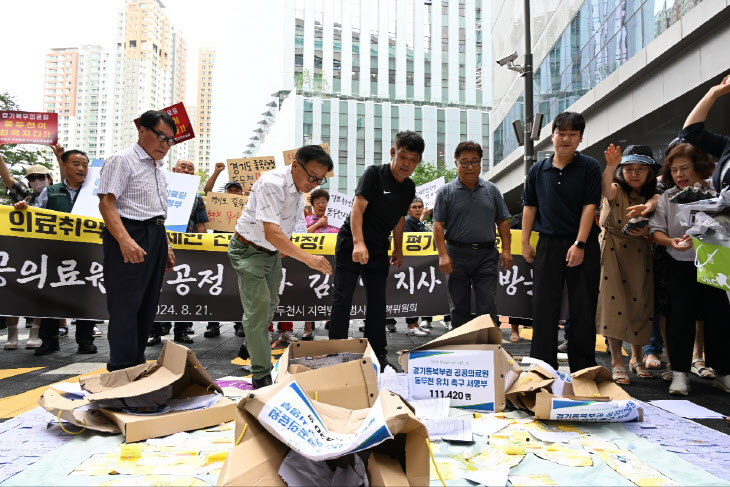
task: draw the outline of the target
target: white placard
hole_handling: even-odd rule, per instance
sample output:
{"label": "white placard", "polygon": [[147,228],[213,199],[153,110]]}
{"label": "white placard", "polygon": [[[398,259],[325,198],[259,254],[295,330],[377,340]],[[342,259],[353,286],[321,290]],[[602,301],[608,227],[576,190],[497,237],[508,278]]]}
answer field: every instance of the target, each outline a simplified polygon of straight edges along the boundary
{"label": "white placard", "polygon": [[496,374],[494,352],[490,350],[436,350],[414,351],[409,354],[408,365],[409,385],[413,399],[451,398],[451,407],[488,412],[495,412],[495,382],[500,376]]}
{"label": "white placard", "polygon": [[314,461],[327,460],[370,448],[393,437],[386,424],[383,410],[379,397],[375,402],[365,418],[353,434],[338,433],[330,431],[304,392],[295,380],[278,392],[265,403],[258,416],[260,424],[281,441],[302,455]]}
{"label": "white placard", "polygon": [[295,226],[292,231],[292,235],[297,234],[306,234],[307,232],[307,228],[305,219],[302,215],[298,220],[296,225]]}
{"label": "white placard", "polygon": [[[166,230],[185,232],[190,216],[195,197],[199,184],[200,176],[169,172],[165,174],[167,182],[167,209]],[[80,191],[71,213],[77,215],[101,219],[102,217],[99,211],[99,199],[97,192],[100,182],[101,167],[91,167],[88,170],[86,181]]]}
{"label": "white placard", "polygon": [[328,225],[340,228],[344,223],[346,219],[350,214],[354,198],[342,193],[336,192],[330,192],[330,197],[325,214],[328,219]]}
{"label": "white placard", "polygon": [[424,204],[424,208],[432,209],[434,205],[437,191],[445,184],[445,177],[442,176],[434,180],[416,187],[416,195],[422,199]]}

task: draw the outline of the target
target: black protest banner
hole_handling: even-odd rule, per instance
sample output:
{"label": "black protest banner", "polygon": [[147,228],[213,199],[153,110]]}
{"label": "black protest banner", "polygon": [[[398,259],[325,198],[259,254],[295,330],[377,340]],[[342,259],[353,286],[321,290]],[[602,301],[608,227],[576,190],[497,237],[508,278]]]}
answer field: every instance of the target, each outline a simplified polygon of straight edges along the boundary
{"label": "black protest banner", "polygon": [[[102,232],[104,225],[100,220],[33,208],[19,212],[8,206],[0,206],[0,286],[3,298],[0,302],[0,315],[92,319],[108,318],[103,273]],[[157,319],[169,321],[236,321],[241,319],[242,311],[238,291],[237,277],[227,256],[229,234],[188,234],[168,232],[176,254],[176,266],[164,278]],[[448,313],[447,278],[438,270],[438,261],[431,233],[413,233],[404,236],[404,261],[401,269],[391,267],[387,285],[387,317],[398,317],[442,315]],[[327,320],[331,312],[333,279],[316,271],[291,258],[283,258],[283,280],[279,288],[280,301],[274,321]],[[498,313],[503,315],[529,317],[531,302],[531,268],[516,254],[513,269],[500,271],[497,299]],[[333,263],[336,234],[306,234],[293,236],[292,241],[308,252],[325,256]],[[366,317],[365,287],[360,283],[354,296],[351,315],[353,319]]]}

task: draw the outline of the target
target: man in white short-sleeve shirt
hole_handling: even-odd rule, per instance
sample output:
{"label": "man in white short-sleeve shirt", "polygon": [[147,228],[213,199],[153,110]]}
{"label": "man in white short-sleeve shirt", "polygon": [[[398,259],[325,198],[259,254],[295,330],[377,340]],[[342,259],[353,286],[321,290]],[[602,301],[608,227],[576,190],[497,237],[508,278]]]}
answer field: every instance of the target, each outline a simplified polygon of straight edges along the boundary
{"label": "man in white short-sleeve shirt", "polygon": [[311,268],[331,275],[331,265],[325,257],[308,254],[290,241],[291,235],[299,216],[303,215],[304,193],[309,192],[324,181],[326,173],[333,168],[332,160],[320,146],[310,145],[298,149],[293,164],[265,172],[253,186],[246,206],[237,223],[234,235],[230,242],[228,251],[231,262],[238,275],[239,289],[243,310],[242,322],[245,335],[245,342],[239,351],[239,356],[246,359],[250,356],[254,387],[259,388],[272,384],[271,373],[271,350],[268,335],[268,325],[272,320],[279,301],[279,289],[282,277],[280,253],[295,258]]}

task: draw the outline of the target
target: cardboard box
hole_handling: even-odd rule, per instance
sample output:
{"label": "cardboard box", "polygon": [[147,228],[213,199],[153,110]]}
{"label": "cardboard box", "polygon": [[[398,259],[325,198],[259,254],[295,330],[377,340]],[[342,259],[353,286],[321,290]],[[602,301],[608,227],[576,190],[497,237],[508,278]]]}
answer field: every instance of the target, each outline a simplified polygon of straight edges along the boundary
{"label": "cardboard box", "polygon": [[[283,382],[294,376],[307,394],[321,402],[349,409],[362,409],[372,407],[378,397],[378,363],[367,339],[346,339],[338,340],[299,342],[289,345],[280,358],[275,367],[276,383]],[[340,364],[318,368],[313,370],[301,364],[292,364],[293,360],[312,357],[320,357],[339,353],[363,354],[363,358]],[[318,374],[309,374],[314,370]]]}
{"label": "cardboard box", "polygon": [[[271,417],[287,397],[297,397],[306,403],[301,409],[308,412],[310,420],[303,419],[296,424],[303,425],[308,421],[317,427],[322,439],[333,437],[353,439],[355,448],[332,453],[329,457],[317,457],[318,459],[337,458],[358,451],[369,451],[368,473],[371,484],[389,486],[398,485],[425,486],[429,484],[430,469],[427,445],[428,432],[407,403],[396,394],[386,391],[379,394],[374,408],[351,410],[315,401],[301,392],[296,375],[276,384],[253,392],[240,401],[237,408],[236,431],[237,444],[229,453],[218,481],[218,485],[252,485],[256,486],[285,485],[277,473],[284,458],[293,446],[301,454],[310,458],[320,454],[324,447],[301,448],[306,444],[304,439],[287,443],[283,438],[287,427],[276,429],[277,421]],[[388,439],[383,433],[383,425],[394,438]],[[367,436],[367,441],[359,443],[358,433]],[[379,432],[371,436],[368,429],[372,425]],[[379,417],[379,422],[371,423],[373,417]],[[324,369],[309,372],[313,374],[321,373]],[[286,396],[291,390],[297,396]],[[302,431],[314,431],[305,426]],[[294,434],[286,438],[298,437]]]}
{"label": "cardboard box", "polygon": [[[505,406],[505,386],[508,380],[513,383],[518,374],[519,367],[502,346],[502,331],[494,325],[489,315],[483,315],[429,342],[410,351],[404,351],[401,356],[401,362],[404,372],[409,373],[409,385],[413,399],[425,399],[433,397],[450,397],[452,407],[490,412],[502,411]],[[453,365],[464,360],[471,361],[470,367],[460,367]],[[438,369],[437,377],[427,377],[434,369]],[[477,380],[481,383],[476,387],[468,386]],[[424,367],[414,365],[416,358]],[[467,370],[467,375],[463,377],[461,369]],[[426,371],[426,377],[417,371]],[[484,371],[491,372],[484,378]]]}
{"label": "cardboard box", "polygon": [[80,380],[82,388],[92,393],[81,400],[68,400],[52,389],[45,393],[38,402],[48,411],[70,422],[100,431],[122,433],[127,443],[203,428],[233,420],[235,416],[235,403],[224,397],[210,408],[165,413],[154,415],[135,415],[104,409],[93,411],[78,410],[82,407],[102,401],[132,398],[155,392],[170,386],[173,398],[185,398],[204,395],[213,391],[223,393],[200,363],[192,351],[171,341],[167,341],[157,361],[108,373],[91,376]]}
{"label": "cardboard box", "polygon": [[536,365],[527,372],[523,373],[519,380],[507,391],[507,397],[516,407],[533,412],[535,419],[607,422],[643,421],[643,413],[638,403],[618,385],[613,382],[610,372],[603,367],[599,366],[583,369],[570,375],[572,382],[565,382],[561,396],[551,392],[557,380],[555,375]]}

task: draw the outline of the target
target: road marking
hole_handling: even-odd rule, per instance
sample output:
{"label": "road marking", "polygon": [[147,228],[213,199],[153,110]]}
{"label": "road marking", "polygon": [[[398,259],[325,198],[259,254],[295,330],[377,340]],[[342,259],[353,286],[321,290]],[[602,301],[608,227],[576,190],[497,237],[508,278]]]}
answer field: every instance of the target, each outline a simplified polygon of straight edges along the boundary
{"label": "road marking", "polygon": [[106,363],[82,362],[78,362],[45,372],[43,375],[74,375],[85,374],[98,369],[106,367]]}
{"label": "road marking", "polygon": [[0,370],[0,380],[18,375],[38,370],[45,368],[46,367],[35,367],[31,368],[24,368],[8,369],[4,369]]}

